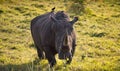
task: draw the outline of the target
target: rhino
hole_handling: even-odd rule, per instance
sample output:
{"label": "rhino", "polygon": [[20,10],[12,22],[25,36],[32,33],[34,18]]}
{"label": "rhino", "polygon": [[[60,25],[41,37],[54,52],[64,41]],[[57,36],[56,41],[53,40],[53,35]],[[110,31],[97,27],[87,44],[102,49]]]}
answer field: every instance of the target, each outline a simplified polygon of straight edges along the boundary
{"label": "rhino", "polygon": [[39,59],[44,59],[45,57],[48,61],[50,65],[50,67],[53,67],[56,63],[55,55],[58,54],[58,58],[62,60],[66,60],[66,63],[69,64],[71,63],[75,50],[76,42],[76,37],[75,32],[73,26],[75,23],[76,22],[78,21],[78,17],[74,17],[74,18],[71,22],[69,16],[63,11],[58,11],[56,14],[54,11],[55,8],[52,8],[52,11],[41,15],[36,17],[31,20],[31,33],[34,43],[34,44],[37,49],[37,51]]}

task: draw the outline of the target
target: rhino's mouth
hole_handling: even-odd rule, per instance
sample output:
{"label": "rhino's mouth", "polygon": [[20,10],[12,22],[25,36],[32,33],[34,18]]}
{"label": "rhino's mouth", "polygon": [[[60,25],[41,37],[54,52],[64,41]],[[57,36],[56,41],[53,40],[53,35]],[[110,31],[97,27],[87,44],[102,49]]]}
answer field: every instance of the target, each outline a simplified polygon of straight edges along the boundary
{"label": "rhino's mouth", "polygon": [[67,52],[61,52],[57,55],[59,55],[59,59],[64,60],[68,61],[67,62],[67,64],[70,64],[71,60],[72,62],[72,57],[71,53]]}
{"label": "rhino's mouth", "polygon": [[70,64],[72,60],[72,56],[70,56],[67,60],[66,58],[67,64]]}

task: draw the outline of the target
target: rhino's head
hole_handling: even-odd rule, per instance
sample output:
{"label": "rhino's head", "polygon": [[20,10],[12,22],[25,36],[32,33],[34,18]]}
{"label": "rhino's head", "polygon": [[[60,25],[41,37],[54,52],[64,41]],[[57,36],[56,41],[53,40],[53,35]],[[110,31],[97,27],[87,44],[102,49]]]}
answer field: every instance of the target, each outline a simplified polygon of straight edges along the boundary
{"label": "rhino's head", "polygon": [[72,52],[71,54],[72,50],[72,44],[73,40],[72,35],[73,37],[72,33],[73,35],[73,27],[74,23],[78,20],[78,17],[75,17],[72,21],[62,20],[58,20],[54,17],[51,17],[54,22],[53,26],[51,27],[54,29],[55,35],[55,43],[56,49],[58,53],[59,59],[69,59],[70,62],[72,59]]}
{"label": "rhino's head", "polygon": [[59,11],[55,14],[55,18],[58,20],[65,20],[70,21],[68,14],[63,11]]}

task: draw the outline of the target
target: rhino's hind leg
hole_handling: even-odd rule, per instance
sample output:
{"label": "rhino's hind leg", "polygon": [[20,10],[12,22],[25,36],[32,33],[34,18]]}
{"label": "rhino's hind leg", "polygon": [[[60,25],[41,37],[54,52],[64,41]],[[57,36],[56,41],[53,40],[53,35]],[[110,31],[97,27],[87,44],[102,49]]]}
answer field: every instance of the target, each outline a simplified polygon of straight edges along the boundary
{"label": "rhino's hind leg", "polygon": [[39,59],[45,59],[45,55],[43,51],[44,50],[42,50],[38,47],[37,46],[37,51]]}
{"label": "rhino's hind leg", "polygon": [[49,57],[47,58],[49,62],[51,68],[52,67],[56,64],[56,61],[55,56],[51,56],[53,57]]}

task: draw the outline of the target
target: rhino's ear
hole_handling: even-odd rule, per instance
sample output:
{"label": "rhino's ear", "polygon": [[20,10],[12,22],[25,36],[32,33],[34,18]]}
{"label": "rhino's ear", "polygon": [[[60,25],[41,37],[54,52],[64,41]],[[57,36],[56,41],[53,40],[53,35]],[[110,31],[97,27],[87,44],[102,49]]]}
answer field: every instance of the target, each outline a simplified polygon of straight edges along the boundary
{"label": "rhino's ear", "polygon": [[68,22],[72,25],[76,22],[78,21],[78,17],[74,17],[74,19],[72,21]]}

